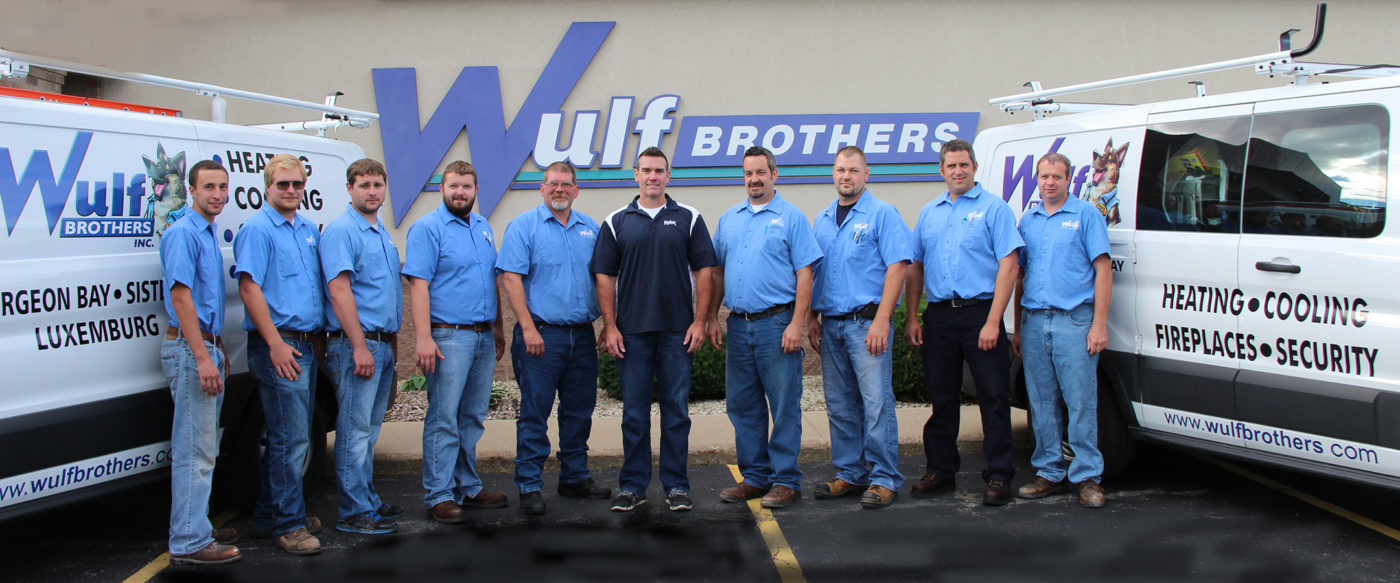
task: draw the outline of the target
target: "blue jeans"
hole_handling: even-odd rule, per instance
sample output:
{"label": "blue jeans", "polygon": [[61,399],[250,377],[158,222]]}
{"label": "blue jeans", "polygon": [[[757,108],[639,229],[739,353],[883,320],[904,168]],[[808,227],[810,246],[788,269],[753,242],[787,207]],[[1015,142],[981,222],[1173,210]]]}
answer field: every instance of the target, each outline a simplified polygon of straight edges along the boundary
{"label": "blue jeans", "polygon": [[[213,472],[218,451],[219,417],[225,391],[216,396],[207,395],[201,388],[195,358],[184,337],[173,340],[162,340],[160,358],[163,372],[169,382],[174,406],[171,440],[171,503],[168,551],[173,555],[185,555],[193,553],[213,542],[212,527],[208,515]],[[205,348],[221,373],[226,372],[225,354],[211,343],[205,341]]]}
{"label": "blue jeans", "polygon": [[690,491],[687,470],[688,440],[691,423],[688,410],[688,398],[692,356],[686,350],[683,333],[652,332],[624,335],[625,356],[618,360],[619,382],[623,405],[622,425],[624,460],[619,477],[619,490],[644,496],[651,479],[650,410],[654,387],[660,406],[661,427],[660,450],[660,479],[664,490],[679,489]]}
{"label": "blue jeans", "polygon": [[438,328],[432,330],[432,338],[445,358],[437,360],[435,372],[425,375],[429,403],[423,426],[423,472],[424,502],[429,508],[443,501],[456,501],[476,496],[482,489],[482,483],[475,469],[477,443],[484,431],[484,419],[488,410],[495,359],[493,332]]}
{"label": "blue jeans", "polygon": [[373,375],[368,379],[354,375],[353,349],[349,340],[343,337],[327,341],[328,369],[336,388],[339,411],[336,423],[335,466],[340,495],[338,519],[344,521],[361,514],[378,509],[383,503],[373,487],[373,451],[387,407],[393,380],[395,361],[392,346],[387,342],[366,339],[367,347],[373,358],[375,366]]}
{"label": "blue jeans", "polygon": [[[872,321],[858,318],[839,320],[823,318],[821,348],[823,380],[830,428],[832,460],[839,479],[856,485],[875,484],[897,491],[904,481],[898,467],[898,430],[892,386],[892,352],[888,349],[880,356],[870,355],[865,342]],[[893,346],[893,327],[890,327],[887,346]]]}
{"label": "blue jeans", "polygon": [[304,527],[306,512],[302,481],[302,470],[310,444],[309,435],[313,412],[314,394],[316,383],[316,358],[313,342],[286,338],[282,339],[303,356],[295,358],[302,370],[296,381],[290,381],[279,375],[271,362],[269,346],[255,330],[248,335],[248,359],[250,372],[258,384],[258,391],[264,414],[267,439],[267,448],[263,461],[260,496],[254,510],[253,522],[255,528],[279,535]]}
{"label": "blue jeans", "polygon": [[558,414],[560,483],[577,483],[590,478],[587,459],[592,414],[596,404],[598,367],[596,340],[591,326],[573,327],[536,325],[546,347],[543,356],[532,356],[526,353],[521,326],[516,324],[511,350],[514,373],[521,391],[520,411],[517,426],[517,454],[515,458],[515,481],[521,494],[542,489],[542,468],[551,451],[546,424],[557,392],[559,398]]}
{"label": "blue jeans", "polygon": [[[1053,309],[1023,311],[1021,337],[1022,356],[1027,380],[1027,394],[1036,444],[1031,461],[1040,476],[1055,483],[1068,477],[1071,482],[1100,481],[1105,465],[1097,444],[1097,383],[1096,370],[1098,355],[1089,355],[1087,348],[1087,336],[1093,320],[1093,304],[1083,304],[1069,311]],[[1063,435],[1061,428],[1061,397],[1069,413],[1068,434],[1074,457],[1068,468],[1068,476],[1061,446]]]}
{"label": "blue jeans", "polygon": [[[802,473],[797,464],[801,443],[802,349],[784,354],[782,347],[782,333],[793,319],[793,312],[789,310],[753,322],[731,315],[727,320],[726,379],[726,408],[735,431],[737,461],[743,481],[760,488],[781,485],[800,491]],[[773,428],[770,436],[768,424],[771,409]]]}

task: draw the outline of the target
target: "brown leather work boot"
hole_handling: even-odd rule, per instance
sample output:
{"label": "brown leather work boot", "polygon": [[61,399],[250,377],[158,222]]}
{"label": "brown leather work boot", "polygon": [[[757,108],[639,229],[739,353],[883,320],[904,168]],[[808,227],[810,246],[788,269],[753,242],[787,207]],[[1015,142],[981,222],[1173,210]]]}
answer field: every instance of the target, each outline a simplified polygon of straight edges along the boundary
{"label": "brown leather work boot", "polygon": [[814,494],[816,498],[823,499],[832,499],[862,493],[868,486],[852,484],[839,478],[830,481],[819,484],[814,488]]}
{"label": "brown leather work boot", "polygon": [[740,482],[740,483],[721,492],[721,498],[722,502],[735,503],[764,496],[769,490],[763,488],[759,488],[746,482]]}

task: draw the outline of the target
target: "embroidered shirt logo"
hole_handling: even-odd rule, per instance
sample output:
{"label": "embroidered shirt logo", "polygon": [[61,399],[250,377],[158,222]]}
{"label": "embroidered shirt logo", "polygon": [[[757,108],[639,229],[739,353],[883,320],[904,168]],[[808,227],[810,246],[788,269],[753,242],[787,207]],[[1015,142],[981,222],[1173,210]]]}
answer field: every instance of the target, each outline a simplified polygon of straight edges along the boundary
{"label": "embroidered shirt logo", "polygon": [[670,226],[676,226],[677,224],[676,220],[672,220],[666,219],[668,220],[663,220],[663,225]]}
{"label": "embroidered shirt logo", "polygon": [[589,238],[593,238],[596,236],[594,231],[590,229],[587,229],[579,231],[579,236]]}
{"label": "embroidered shirt logo", "polygon": [[1078,229],[1080,225],[1080,220],[1064,220],[1061,225],[1062,229]]}

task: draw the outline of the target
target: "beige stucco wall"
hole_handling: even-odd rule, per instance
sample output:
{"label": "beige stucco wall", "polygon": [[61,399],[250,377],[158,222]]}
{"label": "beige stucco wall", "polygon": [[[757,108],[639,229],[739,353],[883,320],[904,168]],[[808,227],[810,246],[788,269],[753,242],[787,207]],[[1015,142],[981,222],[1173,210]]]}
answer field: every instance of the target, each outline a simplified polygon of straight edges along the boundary
{"label": "beige stucco wall", "polygon": [[[513,118],[568,26],[574,21],[607,20],[618,23],[565,104],[565,136],[576,110],[602,110],[601,134],[611,96],[635,96],[634,117],[653,96],[679,94],[678,119],[693,115],[972,111],[982,114],[979,128],[1028,121],[1029,115],[1008,116],[985,104],[988,98],[1020,92],[1023,81],[1038,80],[1051,87],[1271,52],[1282,30],[1300,27],[1298,46],[1311,38],[1314,3],[1307,0],[1250,1],[954,2],[939,0],[854,2],[597,1],[344,1],[110,2],[12,2],[0,24],[0,47],[106,66],[319,102],[328,91],[343,90],[342,107],[376,110],[370,70],[377,67],[416,67],[421,115],[425,122],[463,66],[498,66],[507,123]],[[1308,60],[1369,63],[1398,62],[1391,31],[1400,18],[1400,2],[1340,0],[1331,2],[1325,42]],[[100,97],[182,108],[190,118],[208,118],[208,99],[192,94],[108,82]],[[713,218],[743,197],[736,186],[674,188],[672,194]],[[1194,94],[1182,79],[1093,94],[1084,100],[1118,102],[1184,97]],[[919,208],[942,184],[873,184],[876,194],[897,204],[911,224]],[[259,123],[313,118],[301,111],[230,101],[230,122]],[[584,191],[576,206],[599,219],[631,198],[632,189],[594,189]],[[783,195],[812,215],[830,202],[833,190],[826,184],[781,186]],[[1199,76],[1213,93],[1278,84],[1240,71]],[[510,218],[540,201],[535,191],[509,191],[490,219],[499,234]],[[338,131],[337,137],[359,143],[369,156],[383,159],[378,127]],[[399,232],[437,204],[436,193],[427,193],[416,202]],[[464,135],[448,157],[471,158]],[[630,161],[637,145],[633,134],[624,155]],[[674,133],[662,142],[668,153],[675,147]]]}

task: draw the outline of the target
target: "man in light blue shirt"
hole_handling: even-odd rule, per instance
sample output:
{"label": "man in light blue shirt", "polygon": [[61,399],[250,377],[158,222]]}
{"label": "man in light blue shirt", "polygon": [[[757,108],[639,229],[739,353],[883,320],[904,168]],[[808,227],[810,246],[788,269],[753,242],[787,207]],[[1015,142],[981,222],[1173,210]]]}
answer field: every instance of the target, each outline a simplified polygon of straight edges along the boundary
{"label": "man in light blue shirt", "polygon": [[[1017,261],[1015,253],[1023,245],[1012,211],[998,195],[985,191],[974,181],[977,166],[971,143],[956,138],[942,145],[939,165],[949,190],[922,208],[913,233],[913,260],[906,278],[906,334],[912,346],[920,346],[926,385],[933,411],[923,430],[927,470],[910,491],[915,498],[952,491],[961,460],[957,448],[960,391],[964,360],[972,371],[980,407],[987,467],[982,476],[987,484],[982,503],[1001,506],[1014,498],[1008,485],[1014,475],[1010,418],[1010,351],[1002,320],[1014,284]],[[920,298],[926,291],[928,303],[920,323],[917,312]]]}
{"label": "man in light blue shirt", "polygon": [[475,468],[476,444],[484,432],[495,362],[505,354],[494,266],[496,258],[493,229],[483,216],[471,211],[477,196],[477,172],[471,164],[460,160],[449,163],[444,170],[441,186],[443,204],[417,221],[408,232],[403,273],[409,280],[411,312],[415,331],[416,362],[425,375],[429,404],[423,427],[423,470],[424,502],[431,516],[440,523],[461,523],[462,507],[499,508],[509,505],[506,494],[485,490]]}
{"label": "man in light blue shirt", "polygon": [[323,277],[327,282],[330,309],[326,313],[328,369],[336,386],[339,409],[336,425],[335,464],[340,493],[337,529],[344,532],[379,535],[394,532],[402,508],[384,503],[373,487],[373,452],[394,380],[396,336],[401,324],[402,289],[398,251],[377,214],[385,199],[387,174],[381,162],[362,158],[347,168],[347,187],[351,200],[345,213],[328,224],[322,232],[320,257]]}
{"label": "man in light blue shirt", "polygon": [[[1018,303],[1012,347],[1023,359],[1027,382],[1027,395],[1037,444],[1030,460],[1037,471],[1034,480],[1018,489],[1018,497],[1036,499],[1067,490],[1067,481],[1075,485],[1081,506],[1099,509],[1106,502],[1100,482],[1105,464],[1097,443],[1098,382],[1096,372],[1098,356],[1107,346],[1107,322],[1112,290],[1112,271],[1106,223],[1103,214],[1092,203],[1067,195],[1072,163],[1060,153],[1044,155],[1036,165],[1041,204],[1024,213],[1019,229],[1027,245],[1019,254],[1022,277],[1016,289]],[[1060,404],[1063,400],[1069,415],[1068,434],[1074,456],[1067,469],[1063,453]]]}
{"label": "man in light blue shirt", "polygon": [[296,212],[303,199],[306,177],[304,163],[290,154],[278,154],[264,168],[264,207],[245,223],[233,241],[240,296],[246,309],[242,328],[248,332],[248,357],[250,373],[257,381],[268,436],[260,493],[253,520],[255,532],[273,536],[277,547],[296,556],[320,553],[321,545],[309,528],[321,529],[319,518],[307,517],[301,471],[310,443],[310,430],[314,408],[317,346],[323,342],[324,296],[318,252],[320,233],[316,226]]}
{"label": "man in light blue shirt", "polygon": [[171,442],[171,507],[168,545],[172,564],[210,565],[230,563],[242,559],[239,548],[219,542],[238,538],[232,529],[213,529],[208,517],[212,475],[218,450],[219,417],[224,395],[226,363],[222,339],[226,293],[222,254],[217,242],[217,227],[213,222],[228,200],[228,172],[216,162],[200,161],[189,171],[190,211],[165,230],[159,244],[167,315],[170,323],[160,350],[161,367],[170,385],[174,406]]}
{"label": "man in light blue shirt", "polygon": [[[784,508],[800,499],[801,471],[797,464],[801,437],[802,351],[801,342],[812,293],[812,266],[823,256],[803,213],[776,193],[777,168],[773,154],[763,147],[752,147],[745,152],[742,170],[749,198],[724,213],[718,221],[714,241],[718,264],[714,274],[713,297],[708,328],[711,341],[718,349],[724,340],[716,315],[721,301],[731,310],[727,323],[729,345],[726,355],[726,397],[728,414],[735,428],[737,461],[743,481],[721,492],[723,502],[738,502],[761,496],[763,508]],[[773,427],[770,437],[768,422],[771,408]]]}
{"label": "man in light blue shirt", "polygon": [[903,481],[898,468],[898,431],[892,382],[891,318],[898,301],[911,255],[909,231],[895,206],[876,198],[865,187],[870,174],[863,151],[852,145],[838,151],[832,171],[838,198],[814,219],[813,232],[824,256],[815,266],[812,306],[812,323],[808,332],[812,347],[820,352],[831,439],[832,461],[838,473],[833,480],[817,485],[814,492],[819,499],[859,495],[864,508],[881,508],[892,504]]}
{"label": "man in light blue shirt", "polygon": [[507,227],[496,266],[501,275],[502,284],[517,319],[511,349],[513,369],[522,394],[516,434],[515,481],[519,489],[521,510],[530,515],[544,514],[546,506],[542,496],[542,469],[551,449],[546,425],[557,392],[560,473],[556,492],[563,497],[606,499],[611,490],[597,485],[590,476],[587,456],[592,414],[596,403],[598,366],[597,346],[592,323],[600,315],[595,282],[588,267],[599,232],[598,222],[571,207],[578,194],[575,170],[569,163],[560,161],[547,166],[541,184],[542,204],[514,218]]}

